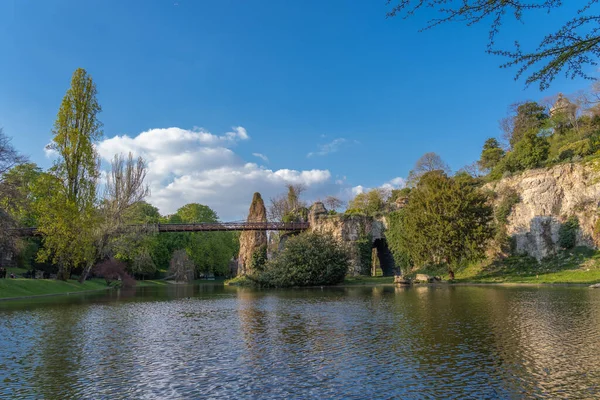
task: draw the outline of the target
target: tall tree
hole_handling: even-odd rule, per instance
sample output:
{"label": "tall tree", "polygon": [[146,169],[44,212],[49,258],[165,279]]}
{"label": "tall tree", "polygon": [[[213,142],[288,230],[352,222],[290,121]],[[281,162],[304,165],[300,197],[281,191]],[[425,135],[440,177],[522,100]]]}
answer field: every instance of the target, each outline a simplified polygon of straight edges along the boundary
{"label": "tall tree", "polygon": [[498,141],[494,138],[490,138],[485,141],[483,147],[482,152],[478,163],[481,168],[486,170],[490,170],[494,168],[501,160],[505,153],[501,147]]}
{"label": "tall tree", "polygon": [[0,200],[3,202],[0,205],[0,252],[10,253],[14,253],[15,243],[15,238],[10,229],[14,228],[18,222],[8,209],[20,195],[19,187],[10,178],[10,173],[13,168],[27,161],[13,146],[10,138],[6,136],[0,127]]}
{"label": "tall tree", "polygon": [[85,70],[80,68],[75,71],[71,80],[71,84],[62,101],[53,130],[54,137],[49,147],[58,154],[58,158],[51,169],[48,177],[41,182],[40,189],[45,196],[39,203],[39,222],[38,229],[44,236],[44,249],[39,254],[40,261],[50,259],[59,265],[58,279],[66,280],[70,275],[71,268],[78,266],[89,266],[93,264],[96,255],[94,245],[94,230],[98,224],[98,218],[95,208],[97,203],[96,192],[97,181],[99,177],[99,162],[94,145],[102,136],[102,125],[96,115],[102,110],[96,98],[97,92],[95,83]]}
{"label": "tall tree", "polygon": [[486,21],[490,21],[489,38],[487,49],[489,53],[504,56],[510,60],[501,67],[517,67],[516,79],[520,78],[524,73],[532,71],[526,79],[526,84],[537,83],[541,90],[547,89],[556,76],[562,71],[570,78],[578,77],[591,78],[584,68],[587,65],[595,66],[600,55],[600,15],[594,14],[599,0],[580,0],[577,12],[570,15],[563,13],[568,16],[566,22],[556,31],[548,34],[541,40],[534,50],[526,51],[516,41],[514,50],[495,50],[495,41],[506,18],[512,16],[519,22],[524,23],[524,14],[544,11],[548,13],[571,3],[563,0],[421,0],[386,0],[392,6],[387,15],[391,17],[399,15],[406,19],[412,16],[421,10],[434,10],[438,16],[430,19],[425,30],[449,22],[461,22],[469,26]]}
{"label": "tall tree", "polygon": [[535,131],[536,133],[544,127],[549,117],[544,106],[532,101],[522,102],[512,105],[513,110],[512,115],[509,115],[502,123],[506,138],[508,141],[511,149],[513,149],[516,145],[524,136],[526,132]]}
{"label": "tall tree", "polygon": [[441,171],[447,174],[450,173],[450,168],[441,158],[437,153],[433,152],[426,153],[417,160],[413,169],[409,173],[407,181],[409,186],[416,186],[421,176],[429,172],[437,171]]}
{"label": "tall tree", "polygon": [[332,211],[336,211],[344,206],[344,201],[343,201],[337,197],[333,196],[329,195],[331,196],[327,196],[323,202],[328,210]]}
{"label": "tall tree", "polygon": [[[96,259],[115,257],[116,248],[115,244],[124,241],[135,242],[143,241],[146,231],[145,229],[134,231],[124,227],[128,211],[137,204],[143,201],[150,191],[144,182],[147,171],[146,161],[141,156],[136,160],[130,152],[127,158],[120,154],[115,155],[111,163],[111,169],[107,179],[104,196],[99,209],[99,223],[94,233],[96,253]],[[85,281],[94,263],[87,263],[80,277],[80,282]]]}
{"label": "tall tree", "polygon": [[416,188],[411,191],[408,204],[392,219],[394,223],[390,226],[391,247],[398,253],[406,254],[415,264],[421,266],[429,263],[446,265],[451,279],[453,279],[455,268],[464,261],[482,257],[487,244],[493,234],[493,211],[486,196],[467,182],[462,184],[439,170],[423,174]]}
{"label": "tall tree", "polygon": [[306,211],[306,203],[300,199],[303,192],[306,191],[306,186],[299,184],[294,185],[292,184],[286,185],[287,190],[287,194],[278,196],[270,199],[271,203],[268,212],[270,220],[274,221],[295,222],[305,217],[303,211]]}

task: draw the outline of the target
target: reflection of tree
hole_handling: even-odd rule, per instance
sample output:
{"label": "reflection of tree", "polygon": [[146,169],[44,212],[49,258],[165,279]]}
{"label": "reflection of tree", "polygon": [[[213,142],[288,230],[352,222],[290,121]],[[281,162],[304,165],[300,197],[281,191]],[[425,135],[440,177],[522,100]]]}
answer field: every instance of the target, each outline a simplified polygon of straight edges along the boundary
{"label": "reflection of tree", "polygon": [[418,286],[400,291],[396,294],[393,312],[394,323],[394,344],[391,350],[396,355],[403,358],[402,375],[418,377],[418,382],[428,382],[428,393],[438,393],[443,397],[462,397],[486,393],[491,393],[501,397],[503,389],[495,379],[497,358],[494,352],[494,336],[489,334],[491,326],[481,306],[485,301],[485,289],[458,287],[440,288],[433,286]]}
{"label": "reflection of tree", "polygon": [[76,383],[76,373],[82,370],[81,359],[83,352],[83,339],[78,326],[81,321],[82,313],[74,310],[74,306],[66,305],[60,309],[54,308],[38,314],[41,321],[42,330],[35,336],[35,344],[33,348],[37,360],[32,379],[28,382],[42,398],[57,399],[75,398],[80,397]]}
{"label": "reflection of tree", "polygon": [[241,333],[246,349],[245,356],[250,365],[248,366],[251,370],[255,368],[260,371],[261,362],[267,357],[270,346],[266,346],[264,342],[267,328],[267,315],[265,311],[260,309],[260,300],[262,296],[257,292],[244,288],[238,288],[237,295],[239,304],[238,311]]}

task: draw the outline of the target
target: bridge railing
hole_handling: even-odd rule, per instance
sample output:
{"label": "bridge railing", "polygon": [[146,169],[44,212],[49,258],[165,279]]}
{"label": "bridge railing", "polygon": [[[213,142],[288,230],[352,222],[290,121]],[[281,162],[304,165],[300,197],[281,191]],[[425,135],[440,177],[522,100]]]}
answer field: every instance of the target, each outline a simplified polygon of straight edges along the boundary
{"label": "bridge railing", "polygon": [[[141,225],[129,225],[124,231],[136,229],[145,229],[149,232],[190,232],[213,231],[300,231],[308,229],[310,226],[308,222],[225,222],[221,223],[174,223]],[[36,227],[10,229],[16,236],[33,236],[39,234]]]}
{"label": "bridge railing", "polygon": [[197,223],[189,224],[185,223],[171,224],[158,224],[157,227],[159,232],[184,232],[207,231],[266,231],[270,230],[287,231],[297,231],[309,229],[309,224],[306,222],[294,222],[290,223],[280,222],[226,222],[224,223]]}

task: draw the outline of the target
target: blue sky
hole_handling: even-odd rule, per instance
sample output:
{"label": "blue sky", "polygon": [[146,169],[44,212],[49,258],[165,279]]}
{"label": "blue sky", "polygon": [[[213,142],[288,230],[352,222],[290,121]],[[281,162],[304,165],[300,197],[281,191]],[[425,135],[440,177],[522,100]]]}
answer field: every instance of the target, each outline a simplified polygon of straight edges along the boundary
{"label": "blue sky", "polygon": [[[524,81],[513,81],[514,70],[499,69],[503,59],[485,53],[488,24],[469,27],[454,24],[419,33],[428,15],[409,20],[386,19],[386,0],[358,1],[296,1],[88,0],[0,0],[0,125],[19,149],[44,168],[52,164],[43,149],[51,139],[51,128],[74,69],[84,67],[96,81],[106,141],[99,146],[105,159],[113,152],[132,151],[151,159],[151,202],[167,213],[192,200],[209,205],[224,219],[243,218],[254,189],[261,191],[266,199],[284,190],[285,183],[306,183],[310,200],[332,194],[348,198],[355,187],[378,187],[390,182],[397,184],[424,152],[435,151],[456,170],[477,159],[485,138],[499,135],[498,121],[514,101],[543,98],[560,92],[571,93],[589,86],[586,81],[558,79],[548,92],[540,93],[536,87],[524,88]],[[540,14],[525,17],[525,25],[509,22],[501,32],[501,44],[527,37],[534,42],[562,19],[560,14]]]}

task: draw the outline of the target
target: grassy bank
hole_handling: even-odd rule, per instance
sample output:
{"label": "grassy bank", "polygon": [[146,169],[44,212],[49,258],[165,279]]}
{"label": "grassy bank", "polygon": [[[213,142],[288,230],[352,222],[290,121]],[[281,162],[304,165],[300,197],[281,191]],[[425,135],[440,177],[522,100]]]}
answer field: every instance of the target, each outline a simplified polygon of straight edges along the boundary
{"label": "grassy bank", "polygon": [[[515,283],[538,284],[592,284],[600,282],[600,251],[596,251],[583,247],[561,252],[540,262],[533,258],[525,256],[513,256],[500,260],[493,261],[489,260],[471,264],[455,271],[455,283]],[[342,285],[368,285],[393,284],[393,277],[375,277],[361,276],[359,277],[347,277]],[[443,268],[428,267],[406,275],[413,278],[418,272],[432,276],[440,276],[444,280],[448,279],[447,269]]]}
{"label": "grassy bank", "polygon": [[[82,283],[75,280],[61,281],[50,279],[0,279],[0,299],[50,295],[55,295],[91,291],[104,290],[108,288],[105,281],[101,279],[92,279]],[[137,281],[136,286],[140,287],[161,285],[165,285],[164,282],[149,280]]]}
{"label": "grassy bank", "polygon": [[464,269],[457,272],[456,277],[457,282],[497,283],[573,283],[590,284],[600,282],[600,252],[585,248],[577,248],[561,252],[538,263],[534,258],[523,256],[514,256],[491,262],[489,261],[471,265]]}
{"label": "grassy bank", "polygon": [[[513,256],[493,261],[489,260],[471,264],[455,271],[455,281],[461,283],[493,283],[566,284],[572,283],[583,284],[590,284],[600,282],[600,251],[596,251],[582,247],[561,252],[554,256],[545,259],[539,262],[534,258],[526,256]],[[444,280],[448,279],[447,271],[443,269],[428,268],[417,272],[441,276]]]}
{"label": "grassy bank", "polygon": [[96,279],[87,281],[81,284],[75,280],[63,281],[44,279],[0,279],[0,299],[5,298],[27,297],[32,296],[61,294],[106,289],[106,283],[102,280]]}

